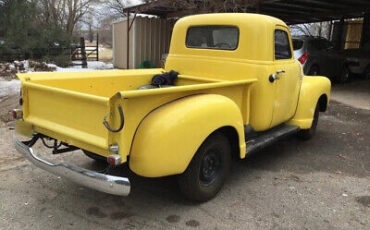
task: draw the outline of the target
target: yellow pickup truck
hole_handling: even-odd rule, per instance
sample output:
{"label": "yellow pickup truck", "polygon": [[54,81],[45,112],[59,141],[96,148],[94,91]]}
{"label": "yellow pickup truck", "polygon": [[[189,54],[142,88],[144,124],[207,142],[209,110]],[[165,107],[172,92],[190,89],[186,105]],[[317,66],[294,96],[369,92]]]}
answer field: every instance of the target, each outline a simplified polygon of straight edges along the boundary
{"label": "yellow pickup truck", "polygon": [[68,73],[29,73],[17,75],[21,81],[22,110],[14,110],[17,132],[32,138],[28,141],[21,141],[15,137],[15,148],[38,167],[88,187],[104,192],[117,195],[129,195],[130,183],[128,178],[110,175],[92,171],[65,162],[55,163],[37,156],[31,147],[40,139],[55,154],[80,149],[89,157],[99,161],[103,160],[114,166],[127,164],[132,172],[143,177],[158,177],[177,175],[180,189],[188,199],[205,202],[215,196],[221,188],[229,173],[233,158],[243,158],[287,135],[296,134],[305,140],[313,136],[317,125],[319,112],[325,112],[329,100],[331,84],[327,78],[303,76],[301,65],[294,58],[290,33],[286,23],[276,18],[255,14],[232,14],[208,14],[185,17],[177,21],[174,27],[169,54],[164,69],[118,70]]}

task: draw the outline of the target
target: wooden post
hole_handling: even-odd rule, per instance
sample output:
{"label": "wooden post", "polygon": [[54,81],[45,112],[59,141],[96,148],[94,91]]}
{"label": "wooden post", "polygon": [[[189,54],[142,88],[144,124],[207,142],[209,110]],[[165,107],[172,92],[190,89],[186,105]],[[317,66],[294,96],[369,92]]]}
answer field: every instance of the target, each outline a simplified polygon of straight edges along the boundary
{"label": "wooden post", "polygon": [[96,61],[99,61],[99,35],[97,32],[96,43]]}
{"label": "wooden post", "polygon": [[361,38],[361,39],[360,47],[362,48],[366,45],[364,44],[370,43],[370,31],[369,33],[370,27],[370,12],[364,14],[363,23]]}
{"label": "wooden post", "polygon": [[82,68],[87,68],[87,59],[85,47],[85,42],[84,37],[81,37],[80,40],[81,55],[82,57],[81,62],[82,60]]}
{"label": "wooden post", "polygon": [[129,40],[130,34],[129,36],[130,28],[130,21],[129,23],[130,16],[130,12],[128,9],[127,14],[127,69],[130,69],[129,62],[130,57],[129,54],[130,56],[129,48],[130,48],[129,44],[130,38]]}
{"label": "wooden post", "polygon": [[328,40],[331,41],[332,41],[332,36],[333,30],[332,32],[333,28],[333,22],[331,19],[328,33]]}
{"label": "wooden post", "polygon": [[338,26],[339,26],[339,27],[336,40],[337,44],[336,42],[336,50],[338,50],[342,49],[342,46],[344,30],[345,23],[344,18],[341,18],[341,19]]}
{"label": "wooden post", "polygon": [[260,13],[260,7],[261,1],[259,0],[257,0],[256,5],[256,13]]}

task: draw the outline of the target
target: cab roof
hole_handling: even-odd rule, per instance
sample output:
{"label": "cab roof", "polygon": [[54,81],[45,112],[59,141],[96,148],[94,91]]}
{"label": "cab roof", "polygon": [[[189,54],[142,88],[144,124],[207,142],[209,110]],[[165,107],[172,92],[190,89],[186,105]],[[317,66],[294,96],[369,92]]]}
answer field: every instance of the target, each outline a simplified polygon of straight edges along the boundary
{"label": "cab roof", "polygon": [[[273,61],[274,39],[274,31],[278,29],[281,30],[285,30],[290,37],[289,29],[283,21],[274,17],[259,14],[243,13],[215,13],[213,14],[204,14],[185,17],[177,21],[174,27],[171,40],[170,51],[170,55],[196,55],[212,57],[233,58],[248,60],[265,61]],[[233,51],[218,50],[214,49],[210,50],[191,48],[186,47],[185,42],[188,29],[193,26],[204,26],[209,25],[234,26],[239,28],[239,46]]]}
{"label": "cab roof", "polygon": [[249,13],[212,13],[210,14],[203,14],[188,16],[182,18],[178,20],[177,24],[189,24],[193,25],[198,24],[205,24],[210,25],[208,24],[227,25],[235,25],[247,23],[252,23],[257,26],[260,24],[264,24],[279,25],[286,26],[286,24],[281,20],[277,18],[271,16],[259,14]]}

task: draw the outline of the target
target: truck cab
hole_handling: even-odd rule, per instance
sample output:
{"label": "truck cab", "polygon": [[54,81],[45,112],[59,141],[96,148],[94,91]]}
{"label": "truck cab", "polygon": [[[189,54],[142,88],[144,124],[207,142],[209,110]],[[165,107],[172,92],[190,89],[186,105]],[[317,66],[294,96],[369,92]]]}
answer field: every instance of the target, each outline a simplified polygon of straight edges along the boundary
{"label": "truck cab", "polygon": [[[18,132],[30,136],[31,140],[27,142],[15,141],[17,150],[39,167],[94,189],[117,195],[128,195],[130,186],[129,179],[94,172],[66,163],[53,164],[36,156],[31,147],[39,139],[47,138],[57,141],[53,152],[65,152],[80,149],[90,158],[107,161],[112,165],[127,164],[134,173],[146,177],[158,177],[177,175],[181,190],[188,199],[199,201],[206,201],[214,197],[221,188],[232,166],[232,157],[242,158],[288,135],[296,133],[305,140],[314,135],[320,111],[326,111],[330,95],[330,81],[325,77],[304,77],[301,65],[294,57],[289,29],[283,21],[266,15],[225,13],[190,16],[178,20],[173,31],[169,54],[164,69],[98,71],[82,73],[49,73],[19,74],[22,86],[23,110],[15,112]],[[158,83],[157,79],[162,79],[167,84]]]}
{"label": "truck cab", "polygon": [[[294,58],[289,28],[281,20],[271,17],[254,14],[210,14],[188,17],[178,21],[174,29],[169,55],[166,64],[166,70],[174,69],[184,75],[197,76],[224,81],[234,81],[257,78],[257,82],[252,86],[250,103],[253,108],[250,112],[250,119],[249,124],[256,131],[266,130],[292,118],[296,109],[301,81],[303,76],[300,65]],[[191,41],[207,41],[211,44],[193,42]],[[276,80],[269,77],[276,75]]]}

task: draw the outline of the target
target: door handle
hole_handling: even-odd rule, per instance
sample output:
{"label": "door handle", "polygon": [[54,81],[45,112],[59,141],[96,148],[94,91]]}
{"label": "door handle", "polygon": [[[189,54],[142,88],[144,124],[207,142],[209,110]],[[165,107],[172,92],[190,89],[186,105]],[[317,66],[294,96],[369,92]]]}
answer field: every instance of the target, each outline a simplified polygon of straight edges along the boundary
{"label": "door handle", "polygon": [[275,80],[279,80],[280,79],[277,74],[271,74],[269,77],[269,80],[272,84]]}
{"label": "door handle", "polygon": [[280,74],[285,73],[285,70],[278,70],[277,69],[276,74]]}

